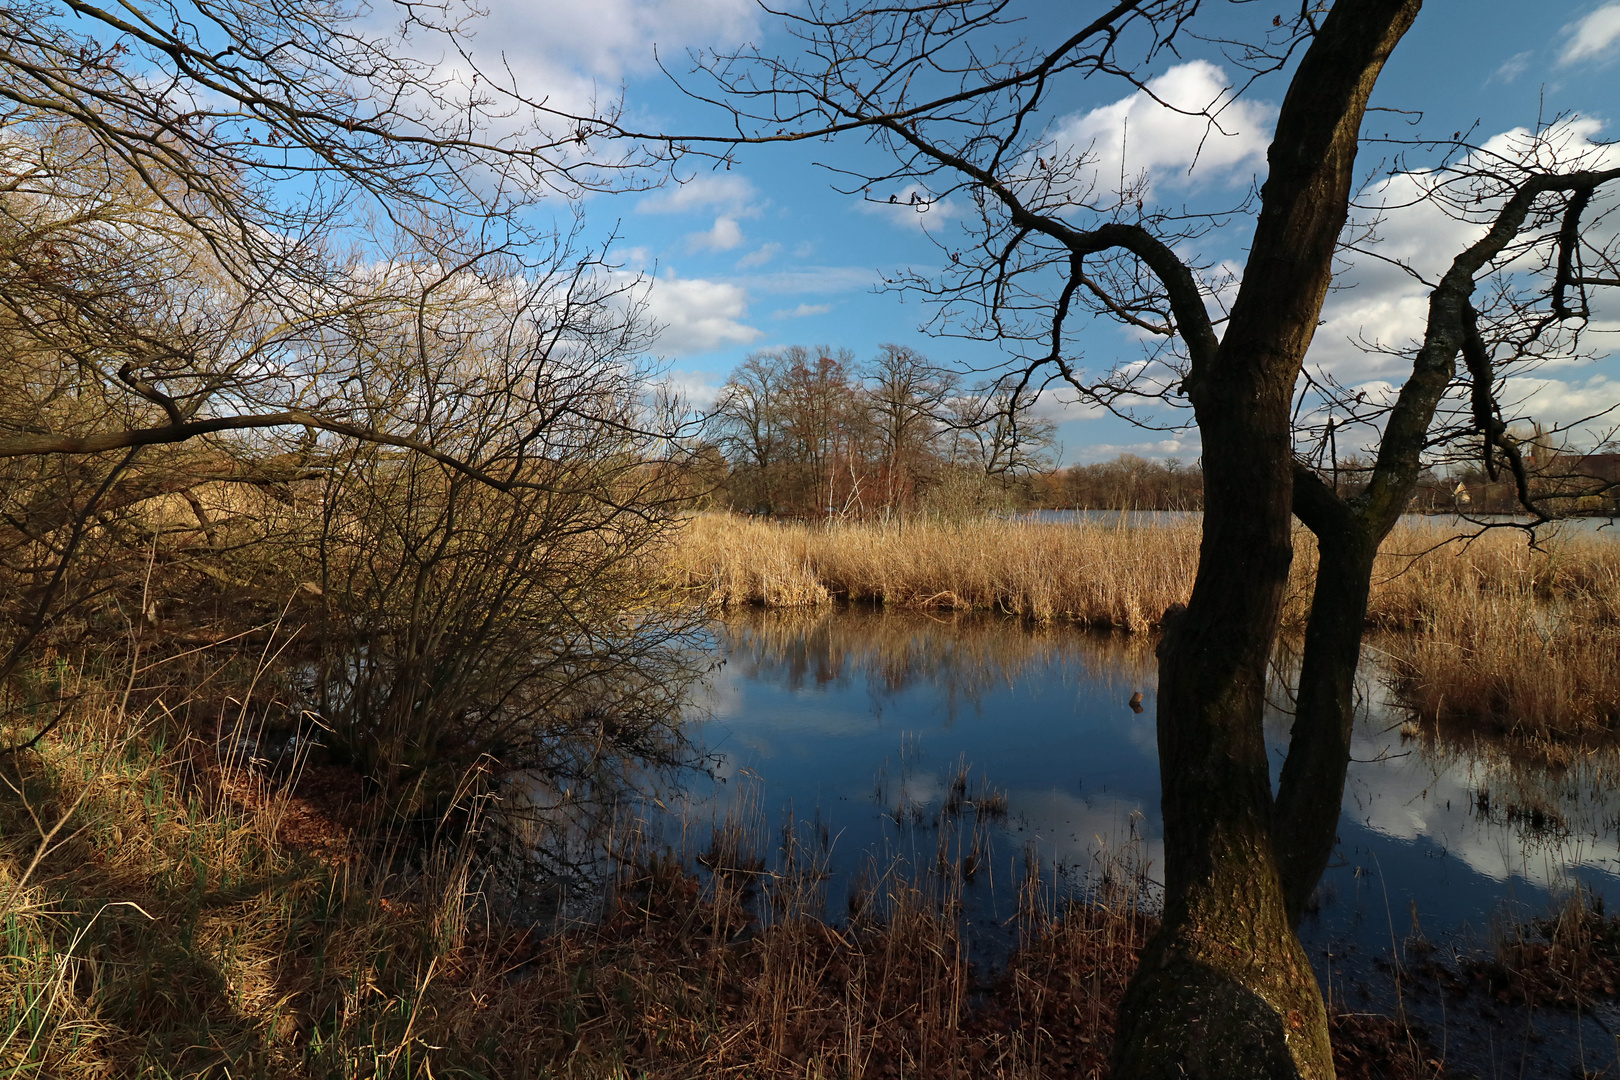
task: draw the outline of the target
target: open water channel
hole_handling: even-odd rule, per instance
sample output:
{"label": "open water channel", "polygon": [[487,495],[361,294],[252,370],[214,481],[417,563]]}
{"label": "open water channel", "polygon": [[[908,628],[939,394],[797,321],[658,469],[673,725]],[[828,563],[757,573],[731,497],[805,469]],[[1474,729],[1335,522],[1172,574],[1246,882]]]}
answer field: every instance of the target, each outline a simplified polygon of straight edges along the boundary
{"label": "open water channel", "polygon": [[[1037,854],[1053,897],[1084,888],[1105,870],[1132,867],[1151,883],[1162,867],[1154,716],[1156,668],[1151,639],[1055,628],[1033,630],[1010,618],[941,616],[868,609],[822,610],[811,613],[748,612],[715,624],[713,646],[720,661],[696,707],[700,744],[712,755],[713,775],[688,785],[677,807],[689,849],[701,849],[708,826],[727,817],[757,819],[769,847],[795,821],[826,862],[829,917],[841,916],[852,882],[898,864],[918,872],[936,861],[942,828],[964,836],[977,827],[989,844],[982,868],[962,890],[972,956],[989,969],[1013,946],[1012,918],[1027,851]],[[1336,854],[1301,934],[1336,1005],[1346,1011],[1407,1012],[1427,1029],[1455,1077],[1570,1076],[1575,1068],[1616,1070],[1620,1011],[1577,1013],[1503,1005],[1476,991],[1460,999],[1400,974],[1412,940],[1427,939],[1442,958],[1490,948],[1492,934],[1547,909],[1577,885],[1620,902],[1620,798],[1600,761],[1580,762],[1555,776],[1510,760],[1487,744],[1452,744],[1408,726],[1381,686],[1375,640],[1363,660],[1362,699]],[[1004,791],[1006,815],[943,814],[953,779],[965,763],[969,770],[968,802]],[[1286,748],[1288,718],[1278,709],[1266,728],[1276,770]]]}

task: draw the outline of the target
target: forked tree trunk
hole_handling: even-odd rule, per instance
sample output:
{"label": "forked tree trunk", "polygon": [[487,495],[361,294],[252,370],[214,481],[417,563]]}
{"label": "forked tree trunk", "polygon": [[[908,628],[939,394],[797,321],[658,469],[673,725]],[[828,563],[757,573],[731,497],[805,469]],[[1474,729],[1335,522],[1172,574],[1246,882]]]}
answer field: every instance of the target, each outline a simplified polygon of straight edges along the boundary
{"label": "forked tree trunk", "polygon": [[1188,608],[1167,621],[1161,656],[1157,721],[1163,796],[1166,901],[1162,928],[1149,944],[1123,1002],[1115,1052],[1117,1078],[1325,1078],[1334,1076],[1325,1011],[1313,970],[1294,932],[1274,837],[1274,810],[1262,726],[1267,665],[1278,628],[1290,562],[1294,480],[1290,408],[1295,381],[1319,317],[1338,236],[1345,222],[1362,115],[1383,62],[1417,14],[1421,0],[1339,0],[1324,20],[1287,92],[1269,155],[1269,175],[1244,280],[1217,352],[1195,368],[1186,383],[1202,435],[1206,485],[1204,530],[1198,574]]}
{"label": "forked tree trunk", "polygon": [[[1187,611],[1167,621],[1160,666],[1158,729],[1163,786],[1165,901],[1163,927],[1147,948],[1122,1006],[1115,1075],[1119,1077],[1331,1077],[1332,1069],[1324,1006],[1309,961],[1290,924],[1272,839],[1272,795],[1261,721],[1267,668],[1291,560],[1289,483],[1291,466],[1286,399],[1276,393],[1260,419],[1249,413],[1242,424],[1205,427],[1206,491],[1223,493],[1207,501],[1199,573]],[[1281,438],[1255,439],[1256,418]]]}

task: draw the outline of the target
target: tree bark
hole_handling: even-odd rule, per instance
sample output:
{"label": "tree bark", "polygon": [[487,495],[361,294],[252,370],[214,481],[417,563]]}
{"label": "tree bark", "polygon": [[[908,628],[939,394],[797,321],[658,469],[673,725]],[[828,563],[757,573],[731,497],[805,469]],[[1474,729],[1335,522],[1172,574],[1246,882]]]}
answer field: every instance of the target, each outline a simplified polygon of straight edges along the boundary
{"label": "tree bark", "polygon": [[1334,247],[1345,221],[1362,116],[1383,62],[1417,14],[1421,0],[1340,0],[1326,17],[1286,94],[1269,156],[1270,172],[1242,286],[1214,361],[1187,380],[1203,442],[1207,498],[1199,570],[1187,610],[1168,619],[1161,654],[1157,724],[1163,794],[1166,893],[1163,924],[1147,948],[1122,1004],[1114,1073],[1121,1080],[1151,1077],[1333,1077],[1326,1016],[1315,974],[1292,928],[1273,836],[1273,803],[1262,726],[1267,667],[1278,626],[1292,554],[1293,462],[1290,408],[1294,384],[1330,282]]}

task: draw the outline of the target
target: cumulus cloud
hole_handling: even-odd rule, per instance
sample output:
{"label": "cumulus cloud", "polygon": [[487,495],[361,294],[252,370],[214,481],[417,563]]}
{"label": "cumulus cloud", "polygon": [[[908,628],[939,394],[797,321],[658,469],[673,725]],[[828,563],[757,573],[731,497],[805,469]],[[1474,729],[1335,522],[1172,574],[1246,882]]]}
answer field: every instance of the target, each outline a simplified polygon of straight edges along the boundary
{"label": "cumulus cloud", "polygon": [[703,232],[690,234],[686,237],[688,249],[695,250],[726,251],[734,249],[743,243],[744,237],[740,227],[734,218],[727,216],[721,216],[716,218],[711,229]]}
{"label": "cumulus cloud", "polygon": [[779,309],[772,313],[772,319],[793,319],[825,314],[832,310],[832,304],[816,304],[800,303],[797,307],[790,309]]}
{"label": "cumulus cloud", "polygon": [[1503,402],[1524,402],[1528,406],[1522,410],[1546,426],[1564,426],[1595,418],[1594,422],[1600,428],[1612,427],[1618,417],[1614,406],[1620,399],[1620,382],[1601,372],[1584,380],[1562,380],[1529,376],[1506,379],[1502,395]]}
{"label": "cumulus cloud", "polygon": [[693,356],[731,345],[749,345],[762,336],[762,331],[747,324],[748,294],[746,289],[735,284],[695,278],[681,278],[671,272],[648,281],[646,296],[648,319],[660,328],[654,351],[666,357]]}
{"label": "cumulus cloud", "polygon": [[1195,460],[1201,455],[1201,446],[1198,434],[1194,429],[1161,439],[1123,444],[1101,443],[1086,445],[1077,456],[1084,464],[1111,460],[1125,453],[1151,459],[1180,458],[1185,464]]}
{"label": "cumulus cloud", "polygon": [[477,21],[469,49],[479,67],[492,74],[508,72],[517,86],[558,110],[588,112],[598,101],[614,97],[623,78],[655,69],[655,48],[666,55],[677,54],[688,46],[721,47],[743,43],[759,34],[758,6],[751,0],[595,0],[587,4],[564,0],[529,0],[524,3],[490,4],[488,15]]}
{"label": "cumulus cloud", "polygon": [[[1438,174],[1416,170],[1386,178],[1359,194],[1363,214],[1377,214],[1382,220],[1376,258],[1362,257],[1335,281],[1340,288],[1329,296],[1307,360],[1310,366],[1354,386],[1388,377],[1400,379],[1410,370],[1410,359],[1369,350],[1371,344],[1399,350],[1416,344],[1425,329],[1430,287],[1393,263],[1405,264],[1429,281],[1437,280],[1459,253],[1485,233],[1486,220],[1459,220],[1425,197],[1439,179]],[[1603,124],[1591,118],[1575,117],[1552,134],[1558,159],[1568,162],[1586,154],[1585,167],[1597,167],[1620,158],[1620,150],[1597,143]],[[1479,152],[1486,161],[1526,158],[1537,144],[1531,131],[1520,127],[1490,138]]]}
{"label": "cumulus cloud", "polygon": [[659,382],[672,393],[677,395],[692,408],[707,412],[713,409],[718,399],[724,378],[722,374],[712,372],[675,369],[665,373]]}
{"label": "cumulus cloud", "polygon": [[[1206,61],[1193,61],[1173,67],[1147,84],[1147,88],[1113,103],[1061,120],[1052,133],[1053,153],[1086,160],[1100,189],[1113,189],[1145,175],[1150,186],[1186,184],[1195,170],[1201,180],[1222,174],[1250,173],[1262,168],[1277,110],[1270,103],[1231,99],[1231,87],[1222,68]],[[1216,117],[1212,124],[1204,112]]]}
{"label": "cumulus cloud", "polygon": [[1566,42],[1559,56],[1560,63],[1569,64],[1607,57],[1620,39],[1620,2],[1611,2],[1603,5],[1564,29]]}

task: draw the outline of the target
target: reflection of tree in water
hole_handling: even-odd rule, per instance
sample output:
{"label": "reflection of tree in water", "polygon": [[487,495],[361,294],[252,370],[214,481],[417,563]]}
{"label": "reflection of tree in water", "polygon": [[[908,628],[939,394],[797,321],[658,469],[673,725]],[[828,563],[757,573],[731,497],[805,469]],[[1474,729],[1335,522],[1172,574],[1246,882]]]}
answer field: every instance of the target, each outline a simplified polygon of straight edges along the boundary
{"label": "reflection of tree in water", "polygon": [[856,678],[865,678],[869,690],[878,697],[900,693],[920,683],[934,686],[951,701],[978,702],[992,687],[1011,684],[1034,669],[1077,668],[1090,682],[1119,683],[1122,695],[1151,682],[1155,663],[1149,636],[1090,632],[1066,626],[1033,627],[1021,620],[984,613],[926,613],[878,608],[845,608],[810,610],[743,611],[718,623],[716,631],[732,664],[740,665],[750,678],[779,683],[797,691],[806,686],[847,686]]}

